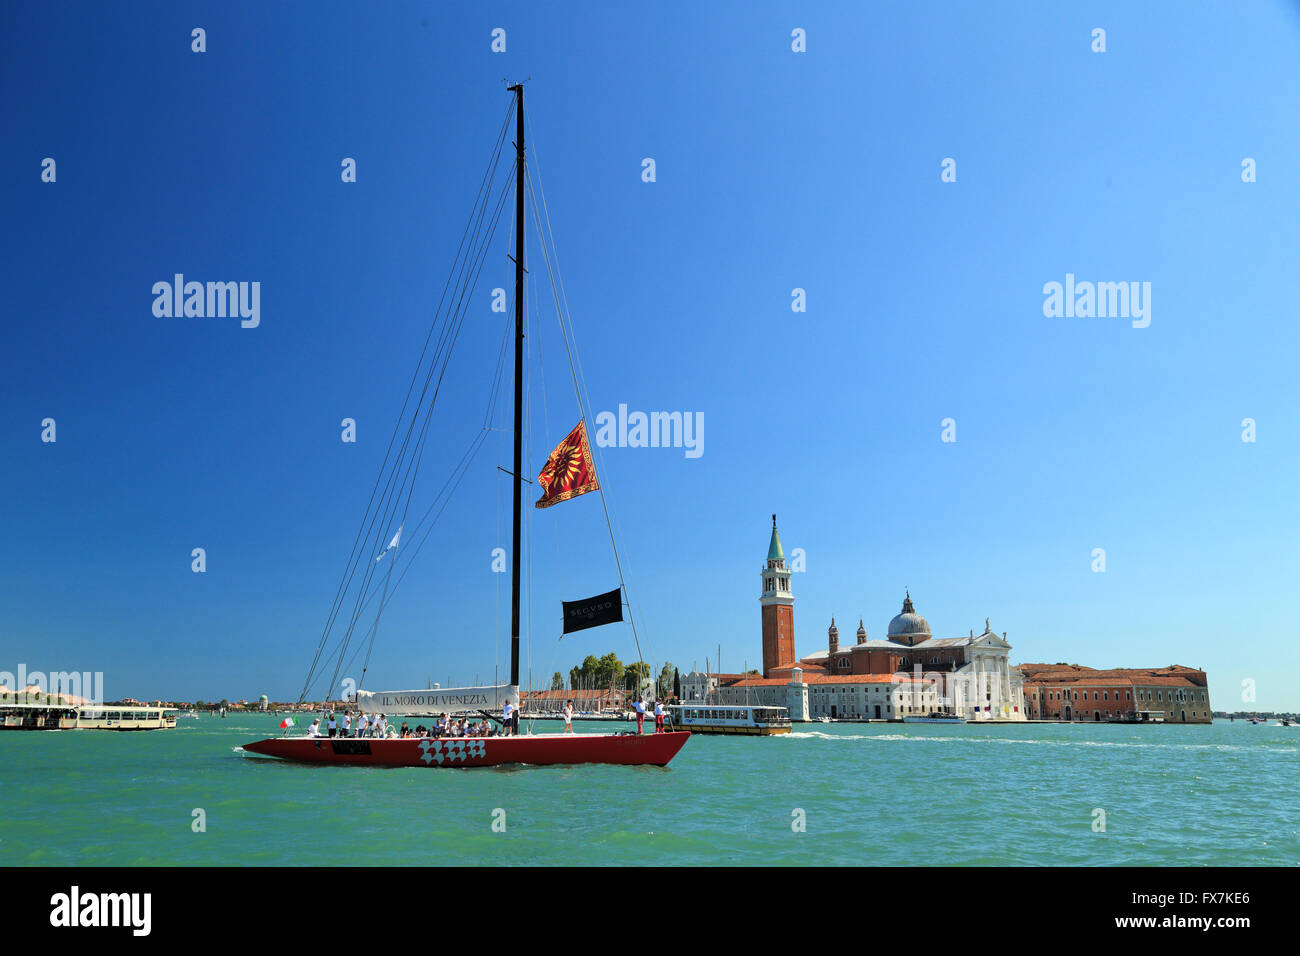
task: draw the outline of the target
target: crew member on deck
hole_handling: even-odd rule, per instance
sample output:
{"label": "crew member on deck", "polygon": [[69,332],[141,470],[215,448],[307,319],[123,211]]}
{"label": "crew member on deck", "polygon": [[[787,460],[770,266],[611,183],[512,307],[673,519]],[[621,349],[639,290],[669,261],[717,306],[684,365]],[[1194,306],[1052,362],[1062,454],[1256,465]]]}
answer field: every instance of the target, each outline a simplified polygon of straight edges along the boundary
{"label": "crew member on deck", "polygon": [[664,733],[664,710],[662,701],[657,699],[654,705],[655,731],[656,734]]}
{"label": "crew member on deck", "polygon": [[312,737],[317,737],[321,736],[320,731],[320,719],[316,718],[310,726],[309,729],[309,735]]}
{"label": "crew member on deck", "polygon": [[573,717],[573,710],[572,701],[566,701],[563,711],[564,725],[564,733],[573,733],[572,721]]}
{"label": "crew member on deck", "polygon": [[330,713],[327,724],[327,734],[331,739],[337,735],[337,725],[335,713]]}
{"label": "crew member on deck", "polygon": [[514,708],[508,697],[503,706],[503,720],[504,734],[509,735],[513,732],[514,725],[513,719]]}
{"label": "crew member on deck", "polygon": [[643,727],[646,711],[644,700],[638,697],[634,705],[636,713],[637,733],[639,736],[643,731]]}
{"label": "crew member on deck", "polygon": [[346,738],[350,736],[350,733],[352,718],[350,711],[347,711],[344,716],[341,736]]}

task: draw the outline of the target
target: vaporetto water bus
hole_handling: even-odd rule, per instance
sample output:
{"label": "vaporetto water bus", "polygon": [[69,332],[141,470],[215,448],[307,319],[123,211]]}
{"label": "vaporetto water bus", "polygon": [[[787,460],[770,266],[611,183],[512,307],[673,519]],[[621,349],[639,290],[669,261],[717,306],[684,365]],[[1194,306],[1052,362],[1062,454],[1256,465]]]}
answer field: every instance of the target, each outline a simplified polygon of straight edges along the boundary
{"label": "vaporetto water bus", "polygon": [[668,721],[676,729],[701,734],[752,735],[766,736],[791,733],[791,723],[787,708],[774,706],[722,705],[700,703],[673,705],[668,706]]}
{"label": "vaporetto water bus", "polygon": [[21,703],[17,704],[0,704],[0,730],[141,730],[174,729],[176,725],[176,712],[163,707],[115,705],[73,706],[62,704]]}

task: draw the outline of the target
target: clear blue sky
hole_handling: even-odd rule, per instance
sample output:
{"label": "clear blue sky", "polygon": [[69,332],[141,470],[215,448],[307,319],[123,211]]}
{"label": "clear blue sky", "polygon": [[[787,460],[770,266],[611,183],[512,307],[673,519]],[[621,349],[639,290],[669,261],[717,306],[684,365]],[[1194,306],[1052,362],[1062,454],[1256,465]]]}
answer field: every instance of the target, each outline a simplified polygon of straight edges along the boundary
{"label": "clear blue sky", "polygon": [[[0,385],[0,670],[103,670],[110,697],[294,697],[300,687],[508,97],[501,80],[528,77],[529,139],[537,148],[594,408],[702,412],[705,454],[689,461],[679,449],[606,449],[603,463],[650,658],[689,668],[722,647],[724,668],[760,665],[759,569],[775,510],[786,546],[808,556],[795,580],[798,653],[824,648],[829,617],[881,637],[907,586],[939,637],[992,625],[1010,637],[1014,659],[1108,666],[1186,664],[1208,669],[1215,707],[1298,708],[1297,379],[1300,15],[1285,4],[615,4],[311,4],[5,4],[0,189],[4,298]],[[383,621],[368,687],[489,679],[507,659],[508,577],[491,573],[491,549],[508,545],[507,446],[494,435]],[[595,652],[635,656],[625,624],[557,642],[559,604],[617,584],[597,498],[532,513],[532,666],[539,681]],[[424,501],[477,427],[501,327],[487,290],[511,280],[502,230],[439,407]],[[261,281],[261,323],[153,316],[151,286],[179,271],[194,279]],[[1044,318],[1042,286],[1065,278],[1152,283],[1150,328],[1115,318]],[[548,388],[536,391],[530,472],[578,418],[554,329],[538,336]],[[358,182],[340,182],[341,158],[357,158]],[[358,420],[358,443],[339,441],[342,418]],[[207,53],[189,51],[194,26],[207,29]],[[192,548],[206,548],[208,572],[190,572]],[[42,158],[57,160],[57,183],[40,182]],[[43,418],[57,420],[57,444],[40,442]],[[1258,681],[1257,704],[1239,702],[1245,678]],[[957,183],[939,181],[944,157],[957,160]],[[1258,183],[1240,181],[1244,157],[1257,160]],[[793,288],[807,289],[807,313],[790,311]],[[657,183],[641,182],[642,158],[657,160]],[[807,30],[807,53],[790,51],[793,28]],[[490,51],[494,27],[507,30],[507,53]],[[1092,28],[1105,28],[1107,53],[1092,53]],[[957,442],[940,442],[942,419],[956,420]],[[1243,418],[1257,421],[1258,442],[1241,441]]]}

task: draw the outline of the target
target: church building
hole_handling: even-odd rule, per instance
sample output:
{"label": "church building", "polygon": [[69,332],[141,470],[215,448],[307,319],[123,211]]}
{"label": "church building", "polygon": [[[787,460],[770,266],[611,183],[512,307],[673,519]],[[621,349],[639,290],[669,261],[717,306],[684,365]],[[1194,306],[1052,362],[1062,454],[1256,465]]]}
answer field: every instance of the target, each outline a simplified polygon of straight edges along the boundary
{"label": "church building", "polygon": [[[809,716],[850,716],[888,719],[939,710],[975,719],[1026,720],[1022,674],[1009,665],[1010,643],[991,630],[989,618],[982,633],[950,638],[934,638],[927,620],[917,612],[907,591],[900,612],[888,624],[886,640],[870,640],[861,618],[854,643],[841,645],[833,617],[827,633],[828,647],[800,658],[795,654],[792,586],[774,515],[770,543],[761,579],[763,677],[721,682],[719,688],[745,689],[750,698],[762,687],[773,704],[781,693],[807,697],[807,705],[790,707],[793,720],[797,710],[805,710]],[[881,697],[891,684],[908,692],[898,696]]]}

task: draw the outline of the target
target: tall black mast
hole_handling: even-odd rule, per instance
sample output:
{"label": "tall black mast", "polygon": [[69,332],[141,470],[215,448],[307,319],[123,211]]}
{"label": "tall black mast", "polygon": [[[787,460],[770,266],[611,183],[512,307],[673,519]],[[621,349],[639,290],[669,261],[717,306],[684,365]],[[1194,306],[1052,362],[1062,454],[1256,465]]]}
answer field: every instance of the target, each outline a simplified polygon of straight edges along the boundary
{"label": "tall black mast", "polygon": [[524,273],[525,161],[523,87],[521,83],[508,88],[516,94],[516,155],[516,226],[514,260],[515,264],[514,446],[513,532],[512,582],[511,685],[519,685],[520,623],[522,468],[523,350],[524,328]]}

